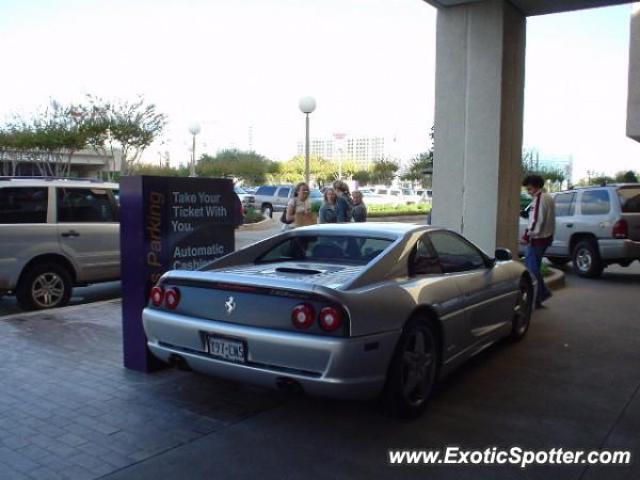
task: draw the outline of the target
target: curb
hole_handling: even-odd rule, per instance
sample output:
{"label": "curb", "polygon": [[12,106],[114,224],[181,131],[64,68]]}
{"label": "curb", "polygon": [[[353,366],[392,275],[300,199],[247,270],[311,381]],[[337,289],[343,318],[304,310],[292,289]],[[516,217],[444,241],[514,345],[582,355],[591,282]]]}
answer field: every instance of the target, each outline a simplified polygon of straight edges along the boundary
{"label": "curb", "polygon": [[550,267],[549,268],[551,274],[544,278],[544,282],[549,289],[556,290],[565,287],[566,283],[565,282],[565,274],[563,271]]}
{"label": "curb", "polygon": [[267,217],[262,220],[258,222],[247,224],[240,225],[237,230],[259,230],[263,227],[268,223],[274,219]]}
{"label": "curb", "polygon": [[407,221],[415,220],[414,224],[415,223],[421,222],[426,224],[427,215],[418,214],[396,215],[373,216],[369,215],[366,221],[371,222],[399,221],[402,223],[407,223]]}
{"label": "curb", "polygon": [[112,303],[120,303],[122,299],[120,297],[111,299],[87,303],[62,307],[58,308],[23,312],[0,316],[0,321],[29,318],[39,316],[45,314],[54,315],[63,314],[67,312],[77,310],[83,308],[99,306]]}

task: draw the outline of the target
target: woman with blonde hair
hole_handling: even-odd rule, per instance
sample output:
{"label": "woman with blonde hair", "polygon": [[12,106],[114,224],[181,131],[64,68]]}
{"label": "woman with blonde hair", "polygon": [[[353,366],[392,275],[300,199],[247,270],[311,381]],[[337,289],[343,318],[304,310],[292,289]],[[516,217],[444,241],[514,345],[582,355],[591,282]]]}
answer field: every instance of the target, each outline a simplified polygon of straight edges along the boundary
{"label": "woman with blonde hair", "polygon": [[324,192],[324,201],[319,211],[319,223],[337,223],[337,198],[336,191],[331,187],[327,187]]}
{"label": "woman with blonde hair", "polygon": [[296,185],[294,197],[288,202],[284,216],[286,219],[286,224],[291,228],[315,224],[316,222],[316,216],[313,212],[311,202],[309,197],[310,193],[310,189],[307,183],[303,182]]}

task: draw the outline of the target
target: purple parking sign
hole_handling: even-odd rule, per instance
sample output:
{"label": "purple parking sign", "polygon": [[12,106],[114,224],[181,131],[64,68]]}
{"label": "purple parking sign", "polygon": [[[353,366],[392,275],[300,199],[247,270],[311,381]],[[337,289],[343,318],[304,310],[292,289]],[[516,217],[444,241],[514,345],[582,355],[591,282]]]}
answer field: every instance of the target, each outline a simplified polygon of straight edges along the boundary
{"label": "purple parking sign", "polygon": [[234,250],[234,230],[242,221],[242,207],[231,180],[223,179],[144,176],[132,176],[121,179],[120,211],[121,266],[124,364],[127,368],[147,372],[161,368],[163,364],[150,355],[142,323],[142,310],[147,306],[150,289],[166,271],[175,269],[194,270]]}

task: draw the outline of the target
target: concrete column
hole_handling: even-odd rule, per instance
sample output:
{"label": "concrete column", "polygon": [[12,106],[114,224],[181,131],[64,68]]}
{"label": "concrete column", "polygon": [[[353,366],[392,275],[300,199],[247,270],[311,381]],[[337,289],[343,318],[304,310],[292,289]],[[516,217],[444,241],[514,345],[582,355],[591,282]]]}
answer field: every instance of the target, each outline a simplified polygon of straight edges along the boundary
{"label": "concrete column", "polygon": [[521,178],[521,166],[526,18],[506,0],[486,0],[481,2],[439,9],[437,20],[436,81],[433,199],[432,224],[450,228],[465,235],[491,255],[497,246],[507,247],[516,253],[519,216],[519,197]]}
{"label": "concrete column", "polygon": [[640,3],[633,4],[630,25],[629,67],[627,118],[626,132],[627,136],[637,141],[640,141]]}

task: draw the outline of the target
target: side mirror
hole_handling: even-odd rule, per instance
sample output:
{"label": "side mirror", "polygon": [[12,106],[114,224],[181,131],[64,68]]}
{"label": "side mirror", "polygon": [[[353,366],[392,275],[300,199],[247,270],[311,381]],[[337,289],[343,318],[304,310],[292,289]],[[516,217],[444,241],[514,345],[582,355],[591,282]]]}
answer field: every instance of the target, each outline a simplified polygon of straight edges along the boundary
{"label": "side mirror", "polygon": [[525,209],[524,209],[520,211],[520,216],[521,218],[528,219],[529,217],[529,211]]}
{"label": "side mirror", "polygon": [[495,259],[498,261],[509,261],[513,259],[513,256],[510,250],[505,248],[497,248],[495,252]]}

